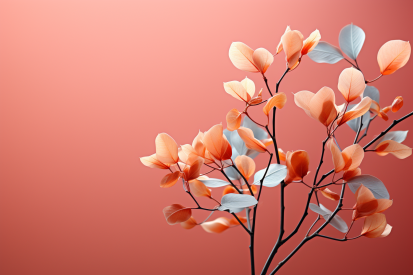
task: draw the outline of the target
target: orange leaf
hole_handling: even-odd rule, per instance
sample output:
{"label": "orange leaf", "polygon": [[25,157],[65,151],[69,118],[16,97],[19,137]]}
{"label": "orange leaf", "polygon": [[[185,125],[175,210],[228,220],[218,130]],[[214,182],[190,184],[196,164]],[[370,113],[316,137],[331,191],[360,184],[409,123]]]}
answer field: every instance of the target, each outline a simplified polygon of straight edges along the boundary
{"label": "orange leaf", "polygon": [[221,217],[209,222],[205,222],[201,224],[202,227],[206,232],[211,233],[221,233],[226,230],[230,227],[230,223],[228,219],[224,217]]}
{"label": "orange leaf", "polygon": [[255,163],[253,159],[249,157],[244,155],[240,155],[235,159],[235,163],[238,169],[245,178],[248,181],[250,177],[254,174],[255,170]]}
{"label": "orange leaf", "polygon": [[[277,54],[281,52],[283,50],[282,39],[280,39],[280,41],[277,47]],[[285,30],[284,34],[290,31],[291,31],[290,26],[287,26],[286,30]]]}
{"label": "orange leaf", "polygon": [[[239,221],[234,217],[232,217],[229,221],[231,228],[232,226],[236,226],[240,225]],[[237,215],[238,219],[243,223],[247,223],[247,218],[245,217],[241,217]]]}
{"label": "orange leaf", "polygon": [[179,171],[175,171],[175,172],[168,174],[164,177],[161,181],[160,187],[164,188],[168,188],[171,187],[176,184],[176,183],[179,179],[181,176],[181,172]]}
{"label": "orange leaf", "polygon": [[378,155],[383,156],[384,156],[390,153],[400,159],[404,159],[408,157],[412,154],[412,149],[409,147],[403,144],[397,142],[393,140],[385,140],[378,145],[375,150]]}
{"label": "orange leaf", "polygon": [[155,140],[156,150],[156,158],[160,161],[166,164],[174,164],[178,162],[179,161],[178,152],[178,146],[174,139],[167,134],[165,133],[160,133],[162,134],[158,134]]}
{"label": "orange leaf", "polygon": [[355,194],[357,203],[354,207],[353,220],[357,220],[364,217],[370,216],[376,213],[379,213],[384,211],[392,205],[392,200],[384,199],[376,199],[371,191],[362,184],[357,190]]}
{"label": "orange leaf", "polygon": [[262,89],[261,89],[257,96],[257,97],[252,98],[249,103],[250,105],[254,105],[262,102]]}
{"label": "orange leaf", "polygon": [[362,95],[366,86],[363,74],[358,70],[352,67],[343,70],[339,77],[338,89],[342,94],[344,98],[348,103],[356,99],[361,95]]}
{"label": "orange leaf", "polygon": [[247,148],[250,149],[254,150],[258,152],[262,153],[267,151],[266,146],[260,141],[255,138],[251,129],[243,127],[241,127],[237,129],[237,131],[239,135],[244,142]]}
{"label": "orange leaf", "polygon": [[303,46],[301,50],[301,55],[305,55],[312,51],[317,45],[321,38],[321,36],[318,30],[316,29],[315,31],[311,33],[309,37],[305,40]]}
{"label": "orange leaf", "polygon": [[223,191],[222,197],[223,196],[224,196],[231,193],[238,194],[238,192],[234,187],[230,186],[226,186]]}
{"label": "orange leaf", "polygon": [[297,31],[289,31],[284,34],[281,39],[283,49],[286,55],[286,60],[290,69],[295,65],[300,57],[301,50],[303,46],[303,39],[301,34]]}
{"label": "orange leaf", "polygon": [[343,170],[347,171],[348,170],[353,170],[357,168],[361,163],[364,157],[364,151],[362,147],[358,144],[354,144],[342,150],[342,154],[345,164]]}
{"label": "orange leaf", "polygon": [[369,111],[372,101],[372,99],[368,97],[364,97],[361,101],[360,103],[359,103],[355,106],[349,111],[346,112],[341,119],[338,119],[338,125],[341,125],[350,120],[360,117],[366,113],[368,111]]}
{"label": "orange leaf", "polygon": [[153,155],[145,157],[141,157],[140,159],[143,164],[148,167],[153,168],[165,169],[169,169],[170,165],[169,164],[165,164],[160,161],[156,158],[156,154],[153,154]]}
{"label": "orange leaf", "polygon": [[[232,154],[232,150],[230,144],[226,139],[223,133],[223,128],[221,124],[218,124],[214,126],[204,134],[203,142],[207,149],[209,154],[211,154],[215,159],[219,160],[223,160],[230,159]],[[207,152],[205,156],[207,159]]]}
{"label": "orange leaf", "polygon": [[286,161],[286,155],[284,151],[280,148],[278,148],[279,157],[281,161]]}
{"label": "orange leaf", "polygon": [[200,181],[195,179],[196,180],[193,180],[189,181],[189,185],[191,193],[195,196],[198,197],[211,197],[211,191],[205,185],[205,184]]}
{"label": "orange leaf", "polygon": [[310,113],[312,117],[318,120],[327,127],[336,118],[338,113],[336,108],[335,101],[335,97],[334,93],[332,89],[328,87],[323,87],[313,96],[309,104],[310,109]]}
{"label": "orange leaf", "polygon": [[196,137],[195,137],[192,143],[192,146],[195,151],[199,156],[204,157],[205,153],[205,146],[202,141],[202,140],[204,136],[204,132],[203,134],[200,130],[198,134]]}
{"label": "orange leaf", "polygon": [[230,81],[232,82],[228,82],[224,83],[224,88],[227,93],[231,95],[235,98],[243,101],[247,103],[250,101],[251,97],[247,92],[247,91],[241,83],[242,82],[234,81]]}
{"label": "orange leaf", "polygon": [[284,181],[287,184],[292,182],[293,181],[297,181],[301,180],[308,174],[309,162],[309,157],[307,152],[302,150],[296,150],[298,151],[291,152],[287,152],[286,158],[287,174],[287,175]]}
{"label": "orange leaf", "polygon": [[403,98],[401,96],[397,96],[399,97],[396,97],[391,106],[392,113],[393,111],[394,113],[398,111],[403,105]]}
{"label": "orange leaf", "polygon": [[268,116],[270,111],[275,107],[281,109],[283,108],[287,100],[287,96],[282,92],[275,94],[274,96],[269,99],[263,109],[264,114]]}
{"label": "orange leaf", "polygon": [[270,65],[273,63],[274,59],[273,55],[267,50],[263,48],[259,48],[255,50],[253,54],[253,60],[255,65],[259,70],[262,74],[264,74]]}
{"label": "orange leaf", "polygon": [[324,196],[329,199],[336,201],[338,201],[340,199],[340,195],[332,191],[325,187],[324,188],[320,188],[320,190],[323,196]]}
{"label": "orange leaf", "polygon": [[329,147],[332,155],[333,162],[335,169],[335,173],[340,173],[338,172],[342,171],[345,166],[345,162],[340,150],[339,149],[333,139],[330,139],[329,143]]}
{"label": "orange leaf", "polygon": [[411,47],[409,42],[398,40],[393,40],[385,43],[379,50],[377,58],[380,69],[381,75],[389,75],[393,73],[405,65],[409,59],[411,52]]}
{"label": "orange leaf", "polygon": [[381,214],[377,213],[371,216],[367,217],[366,216],[361,234],[362,235],[369,238],[376,238],[381,236],[385,229],[387,225],[386,219],[384,214]]}
{"label": "orange leaf", "polygon": [[180,223],[181,225],[184,229],[191,229],[197,225],[197,223],[195,219],[191,216],[187,221]]}
{"label": "orange leaf", "polygon": [[204,162],[203,159],[198,158],[193,161],[194,162],[189,163],[188,162],[189,166],[185,167],[184,172],[184,176],[186,181],[190,181],[195,179],[199,177],[200,173],[200,170]]}
{"label": "orange leaf", "polygon": [[183,206],[179,204],[171,204],[173,205],[164,208],[163,211],[165,217],[168,224],[173,225],[177,223],[185,222],[186,221],[190,218],[192,214],[192,210]]}
{"label": "orange leaf", "polygon": [[383,108],[381,111],[385,113],[387,113],[391,110],[391,106],[386,106],[388,107]]}
{"label": "orange leaf", "polygon": [[344,172],[343,177],[343,179],[344,181],[348,181],[352,178],[356,176],[361,175],[361,169],[359,168],[357,168],[354,170]]}
{"label": "orange leaf", "polygon": [[255,85],[253,81],[246,77],[246,78],[241,81],[241,83],[247,93],[252,98],[254,96],[255,92]]}
{"label": "orange leaf", "polygon": [[259,70],[255,64],[254,65],[253,56],[254,51],[249,47],[245,44],[241,42],[233,42],[230,47],[229,52],[229,57],[231,61],[234,65],[237,68],[244,71],[253,72],[259,72]]}
{"label": "orange leaf", "polygon": [[301,91],[294,94],[294,100],[297,106],[303,109],[308,116],[312,117],[310,112],[310,108],[309,105],[311,100],[314,96],[315,94],[311,92],[307,91]]}
{"label": "orange leaf", "polygon": [[231,109],[227,114],[226,118],[227,124],[227,128],[229,131],[233,131],[239,128],[241,124],[242,115],[243,114],[236,109]]}

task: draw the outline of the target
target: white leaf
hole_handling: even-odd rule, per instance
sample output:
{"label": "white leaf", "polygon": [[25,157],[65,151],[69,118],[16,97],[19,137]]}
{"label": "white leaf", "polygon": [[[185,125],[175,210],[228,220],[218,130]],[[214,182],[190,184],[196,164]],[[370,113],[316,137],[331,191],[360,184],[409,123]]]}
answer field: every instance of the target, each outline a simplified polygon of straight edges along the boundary
{"label": "white leaf", "polygon": [[[285,165],[277,164],[271,164],[269,168],[265,178],[263,182],[263,186],[270,187],[274,187],[276,186],[284,180],[287,175],[287,168]],[[254,183],[252,184],[259,185],[260,185],[260,181],[262,178],[264,174],[266,169],[263,169],[255,173],[254,178]]]}
{"label": "white leaf", "polygon": [[373,194],[376,199],[390,199],[390,198],[389,194],[385,186],[382,181],[375,177],[370,175],[360,175],[350,179],[347,183],[353,193],[355,193],[360,186],[362,184],[370,190]]}
{"label": "white leaf", "polygon": [[370,98],[378,103],[379,103],[380,98],[380,94],[378,89],[377,88],[373,86],[369,86],[367,85],[363,93],[363,97],[370,97]]}
{"label": "white leaf", "polygon": [[359,27],[355,25],[351,24],[346,26],[340,31],[339,38],[339,44],[342,51],[348,56],[352,59],[355,60],[357,57],[364,43],[365,39],[365,34],[363,30]]}
{"label": "white leaf", "polygon": [[334,64],[343,59],[344,58],[340,50],[336,47],[326,42],[320,41],[317,45],[308,55],[312,60],[318,63],[323,63]]}
{"label": "white leaf", "polygon": [[238,131],[233,131],[231,134],[231,146],[235,148],[239,154],[240,155],[245,155],[248,149],[247,148],[245,145],[244,141],[241,138],[238,133]]}
{"label": "white leaf", "polygon": [[231,193],[222,197],[221,202],[221,206],[217,209],[221,211],[228,210],[230,210],[230,212],[237,211],[239,211],[236,209],[249,207],[257,204],[259,202],[253,196],[244,194],[235,194]]}
{"label": "white leaf", "polygon": [[197,179],[200,181],[205,184],[205,186],[212,188],[214,188],[226,186],[230,184],[229,182],[219,179],[213,178],[210,178],[206,179]]}
{"label": "white leaf", "polygon": [[382,138],[381,138],[375,142],[373,146],[374,148],[376,147],[382,142],[386,140],[392,140],[396,142],[401,143],[406,139],[408,132],[409,131],[394,131],[386,133]]}
{"label": "white leaf", "polygon": [[[326,208],[321,204],[319,206],[315,204],[309,203],[309,208],[314,212],[321,215],[327,221],[331,216],[333,212]],[[329,224],[338,230],[344,233],[348,232],[348,227],[345,221],[340,217],[336,214],[333,219],[329,222]]]}

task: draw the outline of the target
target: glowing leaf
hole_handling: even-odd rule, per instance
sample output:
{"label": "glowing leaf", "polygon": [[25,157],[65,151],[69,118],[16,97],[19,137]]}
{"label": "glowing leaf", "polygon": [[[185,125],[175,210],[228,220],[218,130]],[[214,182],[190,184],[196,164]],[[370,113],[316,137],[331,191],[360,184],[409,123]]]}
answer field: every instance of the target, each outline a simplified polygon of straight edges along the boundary
{"label": "glowing leaf", "polygon": [[321,36],[318,30],[316,29],[315,31],[311,33],[309,37],[304,41],[303,46],[301,50],[301,55],[305,55],[312,51],[317,45],[319,42],[321,38]]}
{"label": "glowing leaf", "polygon": [[221,124],[217,124],[207,131],[204,135],[203,142],[206,147],[208,151],[215,159],[219,160],[223,160],[230,159],[232,154],[232,150],[230,145],[223,134],[223,128]]}
{"label": "glowing leaf", "polygon": [[284,34],[281,39],[283,47],[283,49],[286,55],[286,60],[290,69],[295,65],[300,57],[302,46],[303,48],[303,39],[299,32],[295,31],[289,31]]}
{"label": "glowing leaf", "polygon": [[346,181],[348,181],[354,177],[357,176],[361,175],[361,169],[359,168],[357,168],[354,170],[344,172],[343,176],[343,180]]}
{"label": "glowing leaf", "polygon": [[380,213],[384,211],[392,205],[392,200],[384,199],[375,199],[374,195],[368,188],[361,184],[357,190],[355,194],[357,203],[354,207],[353,220],[357,220],[364,217],[370,216],[376,213]]}
{"label": "glowing leaf", "polygon": [[320,188],[320,190],[323,196],[324,196],[329,199],[336,201],[338,201],[340,199],[340,195],[336,193],[325,187],[324,188]]}
{"label": "glowing leaf", "polygon": [[176,184],[176,183],[179,179],[181,177],[181,173],[180,171],[176,171],[173,173],[167,174],[161,181],[160,187],[164,188],[168,188]]}
{"label": "glowing leaf", "polygon": [[344,98],[348,103],[356,99],[361,95],[362,95],[364,90],[366,86],[363,74],[358,70],[352,67],[343,70],[339,77],[338,89],[342,94]]}
{"label": "glowing leaf", "polygon": [[236,109],[233,109],[229,111],[226,117],[227,125],[227,129],[231,131],[233,131],[239,128],[241,124],[241,118],[242,120],[241,114],[243,114]]}
{"label": "glowing leaf", "polygon": [[193,195],[197,197],[203,197],[201,196],[207,197],[211,197],[211,192],[201,181],[197,180],[190,180],[189,183],[190,190]]}
{"label": "glowing leaf", "polygon": [[184,229],[191,229],[197,225],[197,223],[195,219],[191,216],[187,221],[180,223],[181,225]]}
{"label": "glowing leaf", "polygon": [[315,94],[311,92],[307,91],[301,91],[294,94],[294,100],[297,106],[303,109],[308,116],[312,117],[310,111],[310,107],[309,105],[311,100],[314,96]]}
{"label": "glowing leaf", "polygon": [[383,141],[377,146],[375,150],[378,155],[383,156],[384,156],[390,153],[400,159],[404,159],[408,157],[412,154],[412,148],[409,147],[403,144],[397,142],[393,140],[386,140],[384,141]]}
{"label": "glowing leaf", "polygon": [[160,133],[162,134],[158,134],[155,140],[156,150],[156,157],[159,161],[164,163],[167,164],[173,164],[177,163],[179,159],[178,154],[178,146],[173,138],[169,136],[169,135],[165,133]]}
{"label": "glowing leaf", "polygon": [[165,169],[169,169],[170,164],[165,164],[160,161],[156,158],[156,154],[153,154],[153,155],[145,157],[141,157],[140,159],[143,164],[148,167],[153,168]]}
{"label": "glowing leaf", "polygon": [[335,169],[335,173],[342,171],[345,166],[345,162],[340,150],[333,139],[330,139],[329,143],[329,147],[332,155],[333,162]]}
{"label": "glowing leaf", "polygon": [[243,86],[246,91],[250,96],[252,98],[254,96],[255,92],[255,85],[253,81],[246,77],[246,78],[241,81],[242,86]]}
{"label": "glowing leaf", "polygon": [[230,223],[228,219],[224,217],[221,217],[209,222],[205,222],[201,224],[201,226],[206,232],[211,233],[221,233],[226,230],[230,227]]}
{"label": "glowing leaf", "polygon": [[281,109],[283,108],[287,100],[287,96],[282,92],[275,94],[274,96],[269,99],[263,109],[264,114],[268,116],[270,111],[275,107]]}
{"label": "glowing leaf", "polygon": [[372,100],[368,97],[364,97],[361,101],[361,102],[357,104],[354,108],[349,111],[346,112],[341,119],[338,119],[338,125],[341,125],[346,122],[356,118],[360,117],[369,111]]}
{"label": "glowing leaf", "polygon": [[240,127],[237,131],[239,135],[244,142],[246,147],[249,149],[251,149],[259,152],[262,153],[267,151],[266,147],[262,142],[255,138],[252,130],[244,127]]}
{"label": "glowing leaf", "polygon": [[361,234],[362,235],[369,238],[376,238],[381,236],[385,229],[387,225],[386,219],[384,214],[377,213],[371,216],[367,217],[366,216]]}
{"label": "glowing leaf", "polygon": [[318,120],[327,127],[337,116],[337,111],[335,103],[335,96],[333,90],[327,87],[323,87],[314,95],[310,101],[309,105],[310,109],[310,113],[312,117]]}
{"label": "glowing leaf", "polygon": [[235,163],[238,169],[241,173],[246,179],[247,180],[254,174],[255,170],[255,163],[253,159],[247,156],[239,156],[235,159]]}
{"label": "glowing leaf", "polygon": [[[277,54],[281,52],[283,49],[282,41],[280,38],[280,41],[277,47]],[[286,30],[285,30],[284,34],[290,31],[291,31],[290,26],[287,26]]]}
{"label": "glowing leaf", "polygon": [[229,52],[229,57],[231,61],[234,65],[237,68],[244,71],[253,72],[259,72],[258,68],[255,65],[253,59],[253,55],[254,51],[249,47],[245,44],[241,42],[233,42],[230,47]]}
{"label": "glowing leaf", "polygon": [[348,170],[353,170],[357,168],[361,163],[364,157],[364,151],[362,147],[358,144],[354,144],[342,150],[342,154],[345,164],[343,170],[347,171]]}
{"label": "glowing leaf", "polygon": [[406,64],[409,59],[411,52],[411,47],[409,42],[398,40],[393,40],[385,43],[379,50],[377,58],[380,69],[381,75],[389,75],[401,68]]}
{"label": "glowing leaf", "polygon": [[391,111],[395,113],[396,112],[403,106],[403,98],[401,96],[397,96],[399,97],[396,97],[391,106]]}
{"label": "glowing leaf", "polygon": [[183,206],[179,204],[171,204],[173,205],[164,208],[163,211],[165,217],[168,224],[173,225],[177,223],[179,223],[187,221],[191,217],[192,213],[191,209],[190,208],[186,208]]}
{"label": "glowing leaf", "polygon": [[287,174],[286,179],[285,177],[284,181],[286,184],[290,183],[293,181],[297,181],[301,180],[308,174],[309,162],[309,157],[307,152],[302,150],[296,150],[298,151],[291,152],[287,152],[286,158]]}
{"label": "glowing leaf", "polygon": [[228,82],[224,83],[224,88],[227,93],[231,95],[235,98],[239,100],[241,100],[245,102],[249,102],[251,98],[251,97],[247,92],[247,91],[241,83],[242,82],[234,81],[230,81],[232,82]]}
{"label": "glowing leaf", "polygon": [[255,50],[253,54],[253,60],[255,65],[262,74],[264,74],[270,65],[273,63],[274,59],[273,55],[267,50],[263,48],[259,48]]}

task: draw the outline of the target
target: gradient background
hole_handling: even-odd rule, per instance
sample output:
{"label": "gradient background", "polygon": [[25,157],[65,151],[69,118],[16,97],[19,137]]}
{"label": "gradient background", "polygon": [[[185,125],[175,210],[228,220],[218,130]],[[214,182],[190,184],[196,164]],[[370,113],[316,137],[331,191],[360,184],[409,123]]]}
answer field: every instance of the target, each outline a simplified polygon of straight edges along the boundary
{"label": "gradient background", "polygon": [[[377,52],[384,43],[392,39],[413,40],[411,5],[408,1],[210,1],[98,1],[86,0],[54,1],[4,1],[0,3],[0,184],[0,275],[102,274],[249,274],[248,236],[240,227],[221,234],[208,234],[198,227],[188,231],[166,223],[162,213],[164,207],[173,203],[195,205],[178,185],[168,189],[159,189],[159,182],[165,171],[143,167],[138,158],[155,153],[154,139],[159,132],[168,132],[180,144],[190,143],[199,130],[205,131],[215,124],[225,121],[226,113],[233,108],[242,108],[243,104],[225,93],[221,83],[246,77],[255,80],[257,89],[265,86],[260,75],[240,71],[233,67],[228,57],[230,42],[241,41],[254,48],[263,47],[274,52],[287,24],[303,33],[305,37],[318,27],[324,40],[337,45],[340,28],[352,22],[365,30],[366,40],[358,62],[367,79],[378,77]],[[390,154],[384,158],[368,152],[361,167],[363,172],[380,178],[387,186],[395,205],[385,213],[394,230],[387,239],[364,239],[342,243],[321,239],[310,241],[281,270],[280,274],[411,274],[411,247],[413,243],[411,208],[412,181],[410,175],[413,159],[399,160]],[[289,96],[286,107],[277,114],[278,143],[285,151],[303,149],[309,151],[313,178],[325,132],[322,125],[306,116],[293,102],[292,93],[305,89],[315,92],[324,85],[335,89],[340,104],[343,100],[337,89],[338,74],[349,65],[344,60],[335,65],[317,64],[305,57],[299,68],[285,77],[280,89]],[[381,93],[381,106],[389,105],[395,96],[402,95],[406,105],[387,122],[376,120],[363,144],[396,119],[413,109],[411,84],[413,67],[411,60],[403,69],[374,83]],[[256,251],[256,266],[260,270],[278,235],[278,188],[265,189],[258,213]],[[290,232],[301,216],[308,190],[299,184],[286,189],[286,231]],[[272,267],[297,245],[316,216],[311,212],[298,235],[282,248]],[[285,67],[284,54],[278,56],[266,74],[273,88]],[[353,141],[354,133],[345,125],[338,133],[340,145],[344,148]],[[345,198],[346,208],[354,205],[354,195],[347,189]],[[411,118],[398,125],[395,130],[413,129]],[[331,156],[327,150],[323,172],[331,169]],[[268,157],[260,156],[257,160],[257,169],[264,168]],[[328,227],[322,232],[339,238],[338,231]],[[350,235],[358,235],[362,227],[359,221]],[[257,120],[265,121],[259,107],[256,113]],[[413,147],[413,138],[410,134],[404,143]],[[333,208],[335,203],[323,199],[326,206]],[[196,218],[201,221],[205,213],[195,213]],[[349,220],[351,213],[339,214]],[[214,190],[218,199],[222,193]],[[201,199],[207,206],[212,203]]]}

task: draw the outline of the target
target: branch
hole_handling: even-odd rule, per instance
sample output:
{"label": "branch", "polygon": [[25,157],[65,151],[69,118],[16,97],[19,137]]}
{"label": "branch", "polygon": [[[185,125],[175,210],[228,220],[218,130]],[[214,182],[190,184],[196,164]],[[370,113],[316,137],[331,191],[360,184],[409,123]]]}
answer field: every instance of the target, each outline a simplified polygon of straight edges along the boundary
{"label": "branch", "polygon": [[377,116],[376,114],[374,117],[370,118],[369,123],[367,125],[366,129],[364,133],[357,142],[357,143],[361,143],[360,142],[365,136],[367,136],[367,134],[369,127],[372,122]]}
{"label": "branch", "polygon": [[[222,169],[221,172],[226,178],[230,183],[234,189],[235,188],[238,192],[239,194],[243,194],[242,193],[239,189],[239,188],[236,187],[226,174]],[[235,168],[235,165],[234,166]]]}

